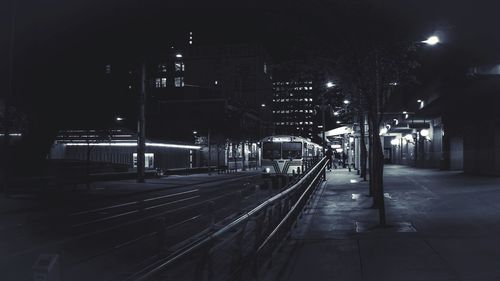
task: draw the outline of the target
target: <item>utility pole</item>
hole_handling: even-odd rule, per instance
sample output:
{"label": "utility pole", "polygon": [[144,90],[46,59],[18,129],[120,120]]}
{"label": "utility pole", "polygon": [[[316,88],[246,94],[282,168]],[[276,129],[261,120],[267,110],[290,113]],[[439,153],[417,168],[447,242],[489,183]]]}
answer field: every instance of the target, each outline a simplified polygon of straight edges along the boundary
{"label": "utility pole", "polygon": [[[326,155],[326,146],[325,127],[325,104],[325,94],[323,94],[322,101],[321,109],[322,111],[322,137],[323,157],[327,156]],[[323,180],[326,181],[326,169],[327,168],[323,169]]]}
{"label": "utility pole", "polygon": [[146,90],[146,66],[144,61],[141,67],[141,87],[139,101],[139,118],[138,123],[137,160],[137,182],[142,183],[145,181],[145,121],[146,123],[145,116]]}
{"label": "utility pole", "polygon": [[210,133],[210,129],[208,129],[208,135],[207,139],[208,145],[208,174],[211,175],[211,150]]}
{"label": "utility pole", "polygon": [[7,195],[7,190],[9,178],[9,174],[10,156],[9,152],[11,119],[10,112],[10,100],[14,94],[14,65],[13,67],[14,61],[15,25],[16,13],[15,0],[10,1],[10,12],[11,16],[10,19],[11,23],[10,30],[9,50],[8,67],[8,87],[4,102],[4,125],[3,138],[4,142],[3,155],[3,175],[2,184],[0,192],[4,191]]}

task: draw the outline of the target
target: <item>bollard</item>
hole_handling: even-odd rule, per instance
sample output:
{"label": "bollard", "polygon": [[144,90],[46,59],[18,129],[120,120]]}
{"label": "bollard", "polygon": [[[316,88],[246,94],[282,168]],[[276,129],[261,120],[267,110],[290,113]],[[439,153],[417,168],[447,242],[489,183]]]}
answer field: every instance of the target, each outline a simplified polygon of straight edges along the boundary
{"label": "bollard", "polygon": [[60,266],[59,255],[55,254],[40,254],[38,258],[32,268],[33,270],[33,281],[61,281],[61,268]]}
{"label": "bollard", "polygon": [[297,170],[297,174],[300,175],[301,173],[301,167],[298,167]]}

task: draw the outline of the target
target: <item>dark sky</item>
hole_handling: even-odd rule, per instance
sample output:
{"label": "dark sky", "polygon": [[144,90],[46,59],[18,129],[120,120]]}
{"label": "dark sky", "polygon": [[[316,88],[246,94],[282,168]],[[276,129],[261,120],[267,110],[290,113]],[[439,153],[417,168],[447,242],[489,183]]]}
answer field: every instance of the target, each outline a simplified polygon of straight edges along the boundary
{"label": "dark sky", "polygon": [[[85,107],[95,106],[95,98],[99,96],[93,77],[110,60],[133,60],[145,53],[160,52],[181,39],[186,40],[188,31],[194,31],[195,45],[210,45],[249,42],[263,43],[276,62],[303,57],[312,50],[320,49],[328,51],[348,36],[360,36],[377,22],[388,21],[388,29],[398,27],[403,33],[401,40],[420,40],[437,31],[445,41],[444,47],[438,54],[447,53],[445,63],[461,61],[471,64],[496,61],[500,58],[500,33],[496,30],[500,25],[500,19],[497,15],[500,1],[412,0],[319,0],[285,1],[185,1],[79,0],[9,0],[15,3],[15,8],[9,7],[8,1],[3,1],[0,8],[2,43],[0,47],[1,61],[8,62],[10,19],[15,9],[14,74],[14,86],[16,101],[37,116],[55,119],[67,115],[66,121],[71,123],[72,115],[85,115]],[[2,63],[0,67],[1,91],[5,94],[7,87],[7,63]],[[374,10],[367,16],[367,10]]]}

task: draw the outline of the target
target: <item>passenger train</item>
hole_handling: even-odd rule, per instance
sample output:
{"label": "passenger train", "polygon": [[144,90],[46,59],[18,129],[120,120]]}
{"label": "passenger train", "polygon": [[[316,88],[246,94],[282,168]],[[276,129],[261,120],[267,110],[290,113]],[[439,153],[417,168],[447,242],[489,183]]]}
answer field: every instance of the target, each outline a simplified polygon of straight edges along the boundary
{"label": "passenger train", "polygon": [[260,141],[262,150],[261,159],[261,163],[262,171],[264,176],[271,176],[286,175],[301,174],[310,164],[318,159],[322,156],[322,150],[321,146],[312,142],[308,139],[300,137],[287,135],[279,135],[266,137]]}

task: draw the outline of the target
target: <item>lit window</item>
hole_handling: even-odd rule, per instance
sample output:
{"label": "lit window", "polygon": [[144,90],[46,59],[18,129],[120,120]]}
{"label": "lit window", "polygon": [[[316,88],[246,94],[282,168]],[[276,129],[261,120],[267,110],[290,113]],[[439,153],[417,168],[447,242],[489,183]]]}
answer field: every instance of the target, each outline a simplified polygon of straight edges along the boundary
{"label": "lit window", "polygon": [[167,87],[167,78],[163,77],[162,79],[161,77],[161,87]]}
{"label": "lit window", "polygon": [[111,65],[109,64],[107,64],[105,68],[105,70],[106,74],[110,74],[111,72]]}
{"label": "lit window", "polygon": [[175,77],[174,79],[174,83],[175,87],[183,87],[184,85],[183,77]]}
{"label": "lit window", "polygon": [[164,72],[164,73],[167,72],[167,66],[164,64],[159,64],[158,67],[159,71]]}
{"label": "lit window", "polygon": [[175,71],[183,71],[185,70],[184,63],[182,62],[175,62]]}
{"label": "lit window", "polygon": [[155,86],[156,88],[160,88],[161,86],[161,78],[156,78],[155,81]]}

